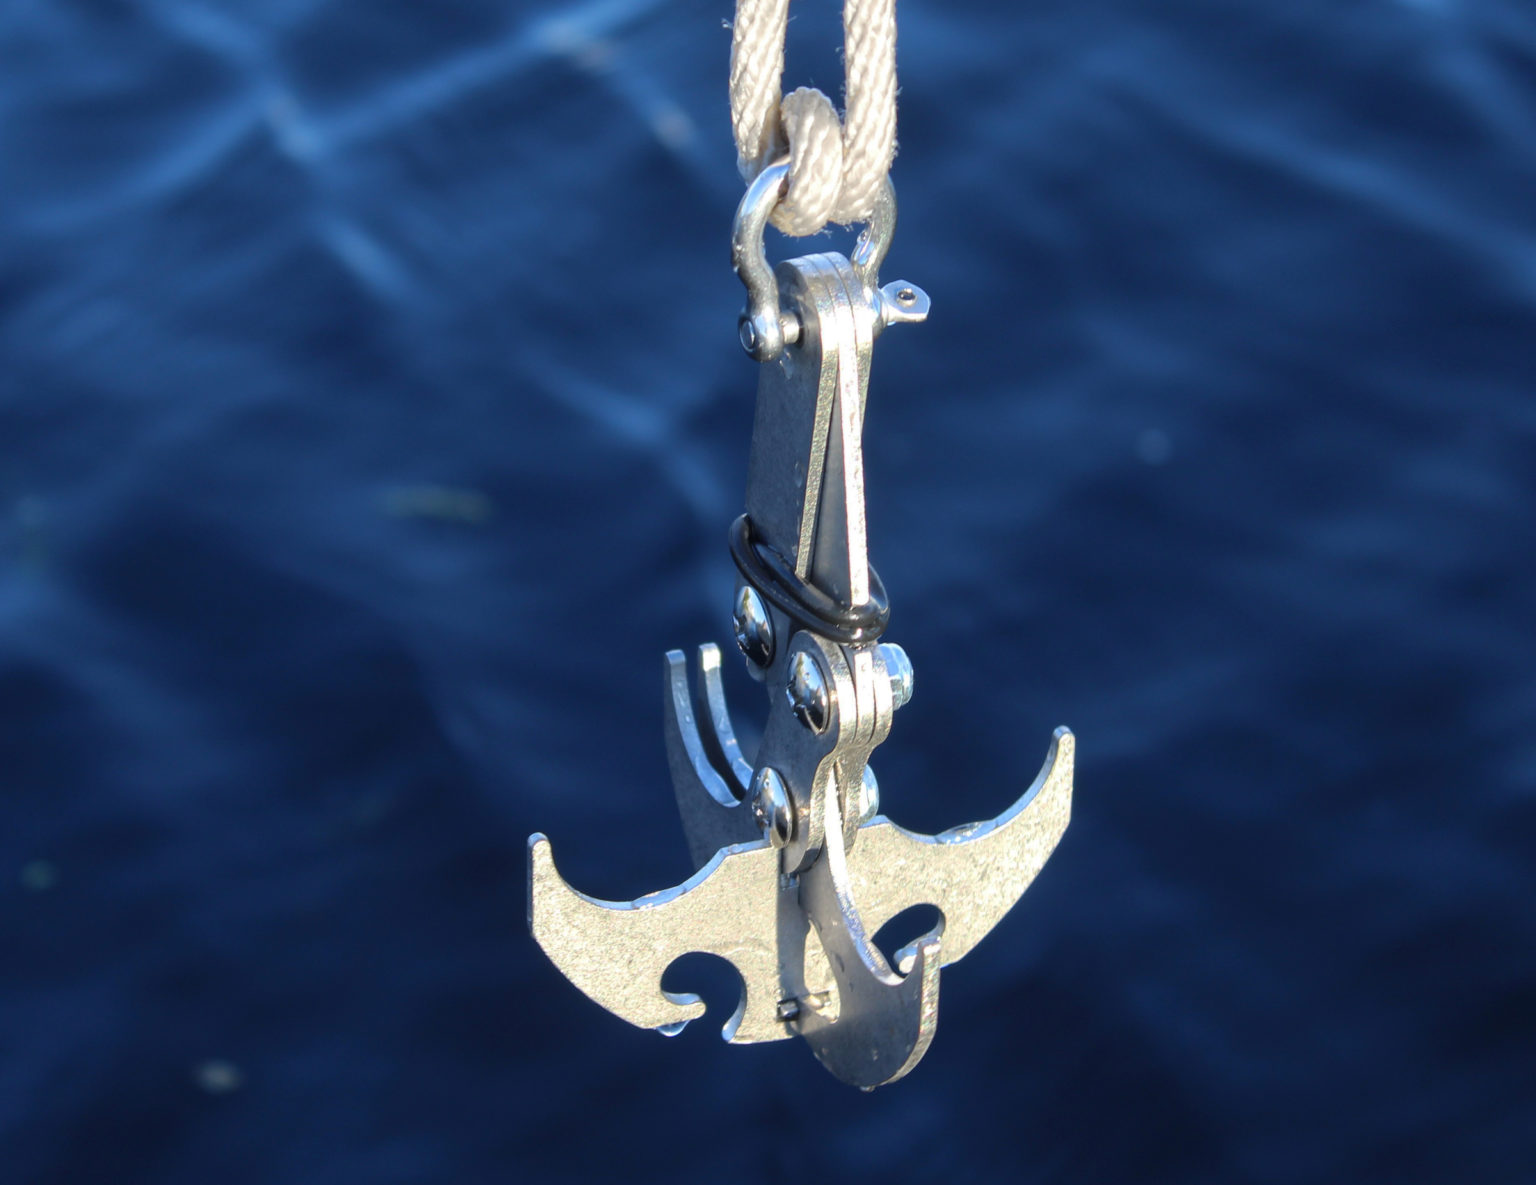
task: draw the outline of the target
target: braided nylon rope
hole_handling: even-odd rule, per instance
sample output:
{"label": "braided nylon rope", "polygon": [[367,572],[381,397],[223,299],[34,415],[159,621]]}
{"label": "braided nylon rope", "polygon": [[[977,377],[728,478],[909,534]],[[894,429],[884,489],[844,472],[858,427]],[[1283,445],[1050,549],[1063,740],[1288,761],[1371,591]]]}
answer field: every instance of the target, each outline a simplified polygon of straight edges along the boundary
{"label": "braided nylon rope", "polygon": [[737,0],[731,59],[730,96],[739,167],[748,182],[787,150],[790,160],[788,188],[771,219],[776,227],[793,237],[813,234],[830,222],[845,224],[867,220],[895,154],[896,92],[895,51],[895,0],[844,0],[846,114],[841,120],[831,100],[819,90],[803,87],[780,99],[789,0]]}

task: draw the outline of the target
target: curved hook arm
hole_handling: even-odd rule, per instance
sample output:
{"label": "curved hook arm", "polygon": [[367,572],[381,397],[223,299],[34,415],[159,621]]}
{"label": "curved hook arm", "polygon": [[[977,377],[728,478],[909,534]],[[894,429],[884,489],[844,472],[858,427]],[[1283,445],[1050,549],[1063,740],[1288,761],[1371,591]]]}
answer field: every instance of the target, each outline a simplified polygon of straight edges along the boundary
{"label": "curved hook arm", "polygon": [[941,952],[940,938],[931,934],[916,941],[908,975],[894,973],[872,940],[873,931],[861,915],[834,795],[826,796],[825,844],[821,858],[800,876],[800,900],[828,955],[838,994],[838,1016],[831,1020],[814,1008],[801,1008],[796,1024],[820,1062],[839,1079],[867,1090],[895,1081],[910,1071],[926,1053],[936,1030]]}
{"label": "curved hook arm", "polygon": [[[740,758],[719,678],[719,650],[712,645],[700,648],[700,676],[708,701],[710,720],[703,728],[690,695],[687,660],[682,651],[671,651],[666,654],[664,711],[666,743],[675,796],[695,868],[703,867],[721,847],[761,840],[761,830],[749,806],[742,801],[753,772]],[[733,763],[723,771],[713,759],[715,752]]]}

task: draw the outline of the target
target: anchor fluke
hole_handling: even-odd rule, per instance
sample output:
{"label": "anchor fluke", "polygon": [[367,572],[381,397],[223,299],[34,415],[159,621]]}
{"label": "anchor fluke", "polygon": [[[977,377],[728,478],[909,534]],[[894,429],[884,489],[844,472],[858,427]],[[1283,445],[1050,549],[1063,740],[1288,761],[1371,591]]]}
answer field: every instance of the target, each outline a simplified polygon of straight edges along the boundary
{"label": "anchor fluke", "polygon": [[741,977],[744,996],[721,1035],[739,1044],[791,1036],[778,1014],[781,981],[777,935],[778,855],[763,842],[721,849],[705,866],[680,885],[627,902],[604,901],[572,889],[556,868],[548,839],[538,833],[529,840],[529,922],[532,935],[563,974],[594,1001],[631,1024],[673,1034],[706,1011],[698,997],[664,991],[661,976],[676,959],[693,952],[711,953],[730,961]]}
{"label": "anchor fluke", "polygon": [[[909,831],[881,816],[862,828],[849,862],[853,890],[871,934],[905,910],[918,905],[936,905],[942,916],[942,961],[947,967],[967,955],[1019,900],[1057,846],[1070,820],[1076,739],[1069,729],[1058,727],[1038,776],[1018,800],[994,819],[958,827],[932,837]],[[903,972],[910,966],[911,950],[905,947],[895,958]]]}

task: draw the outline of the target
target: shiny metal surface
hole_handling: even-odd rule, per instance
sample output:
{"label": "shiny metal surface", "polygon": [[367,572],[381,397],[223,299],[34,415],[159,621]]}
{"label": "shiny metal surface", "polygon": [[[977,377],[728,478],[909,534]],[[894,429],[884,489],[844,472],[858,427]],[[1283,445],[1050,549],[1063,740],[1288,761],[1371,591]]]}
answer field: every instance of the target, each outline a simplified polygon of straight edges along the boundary
{"label": "shiny metal surface", "polygon": [[842,287],[830,303],[833,337],[828,338],[828,325],[822,324],[823,341],[835,342],[834,391],[827,455],[809,575],[810,582],[846,607],[865,605],[870,595],[865,489],[862,444],[864,414],[873,343],[876,309],[864,300],[855,272],[838,256],[821,256],[827,264],[823,283]]}
{"label": "shiny metal surface", "polygon": [[836,985],[839,1013],[833,1020],[803,999],[796,1025],[824,1066],[845,1083],[868,1089],[897,1080],[912,1069],[930,1045],[937,1025],[940,943],[935,935],[924,936],[911,945],[912,958],[904,976],[893,972],[873,942],[867,911],[861,907],[834,804],[826,800],[825,847],[821,857],[800,877],[800,900],[828,954]]}
{"label": "shiny metal surface", "polygon": [[746,1042],[781,1039],[792,1034],[778,1015],[781,982],[779,918],[781,911],[778,853],[763,841],[722,848],[692,877],[678,886],[629,902],[602,902],[571,889],[557,871],[548,839],[536,833],[529,841],[529,922],[531,934],[565,976],[594,1001],[631,1024],[673,1035],[706,1011],[697,996],[665,992],[660,985],[664,970],[681,955],[701,951],[728,959],[742,976],[742,1000],[721,1033],[727,1041]]}
{"label": "shiny metal surface", "polygon": [[711,725],[708,729],[699,729],[702,743],[712,765],[738,797],[745,793],[753,777],[753,765],[743,757],[731,720],[721,677],[721,652],[714,643],[704,643],[698,649],[698,675],[696,686],[698,701]]}
{"label": "shiny metal surface", "polygon": [[862,435],[876,310],[865,298],[852,266],[838,255],[817,255],[780,264],[778,274],[785,301],[797,310],[803,333],[800,342],[761,368],[747,481],[746,512],[757,538],[785,561],[795,575],[847,609],[865,605],[870,595]]}
{"label": "shiny metal surface", "polygon": [[911,662],[903,647],[893,643],[880,643],[879,648],[891,685],[894,706],[898,708],[906,705],[911,699],[914,689],[914,670]]}
{"label": "shiny metal surface", "polygon": [[796,719],[816,733],[825,732],[831,711],[830,694],[825,677],[811,652],[801,650],[790,664],[789,677],[785,692]]}
{"label": "shiny metal surface", "polygon": [[925,291],[907,281],[894,281],[878,290],[878,315],[877,326],[884,327],[895,324],[918,323],[926,320],[931,308],[931,301]]}
{"label": "shiny metal surface", "polygon": [[878,781],[871,766],[866,765],[860,782],[858,817],[859,826],[862,827],[880,813],[880,797]]}
{"label": "shiny metal surface", "polygon": [[818,521],[831,442],[834,407],[838,393],[838,352],[827,358],[822,341],[835,338],[839,325],[836,305],[845,299],[840,278],[817,256],[780,265],[785,297],[796,310],[804,332],[797,344],[761,367],[747,477],[745,508],[759,539],[785,559],[799,578],[808,579],[816,549]]}
{"label": "shiny metal surface", "polygon": [[[860,830],[859,846],[846,852],[827,823],[829,858],[796,880],[780,877],[778,853],[762,840],[721,848],[685,883],[631,902],[606,902],[578,893],[561,878],[544,835],[530,838],[530,930],[562,972],[593,1000],[633,1025],[674,1033],[705,1010],[695,997],[662,991],[660,979],[673,960],[699,950],[730,961],[742,978],[743,997],[722,1031],[725,1039],[739,1044],[805,1034],[828,1069],[859,1086],[893,1080],[911,1068],[933,1035],[938,969],[963,959],[1017,901],[1058,844],[1070,818],[1075,739],[1059,728],[1040,773],[1020,798],[997,818],[933,836],[916,835],[881,817]],[[893,970],[867,939],[904,910],[921,903],[938,907],[941,924],[898,952]],[[882,999],[892,993],[902,1006],[887,1010]],[[814,935],[806,932],[806,918],[817,918]],[[852,1022],[840,1037],[831,1030]]]}
{"label": "shiny metal surface", "polygon": [[748,292],[748,306],[739,319],[738,329],[743,349],[758,362],[776,359],[786,345],[799,339],[799,326],[792,314],[781,313],[777,285],[766,257],[764,234],[773,210],[784,193],[790,168],[786,159],[769,166],[751,182],[739,203],[732,230],[732,266]]}
{"label": "shiny metal surface", "polygon": [[[771,215],[787,186],[789,166],[786,158],[768,167],[749,184],[738,207],[732,228],[732,266],[748,293],[748,304],[739,319],[738,330],[743,349],[759,363],[777,359],[786,345],[799,342],[803,323],[793,312],[781,308],[777,278],[767,259],[764,235]],[[894,235],[897,212],[894,188],[886,177],[870,219],[860,233],[850,257],[863,303],[873,310],[872,337],[889,324],[922,321],[928,313],[928,296],[915,286],[900,280],[880,289],[877,277]]]}
{"label": "shiny metal surface", "polygon": [[[943,920],[931,934],[941,940],[941,963],[947,966],[965,957],[997,924],[1029,887],[1057,846],[1070,821],[1075,759],[1075,737],[1067,728],[1058,728],[1037,777],[1015,802],[993,819],[957,827],[934,837],[911,832],[880,816],[862,829],[850,865],[852,891],[861,908],[866,927],[874,933],[902,911],[927,903],[938,907]],[[897,969],[905,972],[913,966],[914,947],[910,945],[896,955]]]}
{"label": "shiny metal surface", "polygon": [[[762,836],[750,809],[742,804],[746,786],[738,780],[734,769],[724,776],[713,762],[701,734],[690,691],[686,658],[681,651],[668,651],[664,661],[664,724],[669,770],[693,865],[701,868],[720,848],[759,840]],[[717,736],[717,748],[724,748],[713,725],[709,731]]]}
{"label": "shiny metal surface", "polygon": [[893,183],[888,174],[879,192],[868,223],[861,233],[850,254],[849,259],[867,300],[873,301],[873,296],[878,286],[878,275],[894,237],[898,210]]}
{"label": "shiny metal surface", "polygon": [[769,611],[760,594],[750,586],[743,584],[738,590],[733,607],[733,631],[739,649],[753,666],[766,667],[772,662],[774,649],[774,635]]}
{"label": "shiny metal surface", "polygon": [[819,857],[823,844],[824,801],[830,794],[839,807],[838,780],[848,761],[856,761],[861,768],[876,743],[864,721],[865,705],[859,700],[853,671],[842,649],[804,630],[793,637],[786,669],[792,671],[803,654],[825,678],[829,694],[829,713],[821,731],[806,727],[785,691],[768,695],[768,717],[757,757],[758,764],[769,764],[781,772],[790,793],[796,816],[796,834],[783,851],[783,869],[790,876],[801,872]]}
{"label": "shiny metal surface", "polygon": [[[879,785],[868,763],[915,687],[912,663],[900,645],[879,640],[887,609],[868,562],[862,435],[873,340],[884,325],[923,319],[928,297],[909,283],[876,287],[876,274],[895,222],[894,195],[888,190],[850,261],[830,253],[767,267],[761,233],[783,178],[771,168],[750,188],[738,214],[732,252],[750,295],[742,336],[762,362],[746,490],[746,514],[731,537],[740,577],[731,615],[737,642],[768,701],[762,737],[750,761],[742,752],[723,690],[718,647],[700,647],[695,686],[682,651],[669,651],[663,670],[668,769],[696,874],[674,888],[629,902],[603,902],[575,891],[560,877],[545,837],[530,839],[530,930],[551,959],[588,996],[633,1024],[673,1033],[704,1010],[697,998],[660,987],[667,966],[684,954],[703,951],[730,961],[741,977],[742,999],[722,1032],[735,1044],[803,1036],[819,1060],[840,1079],[868,1090],[909,1073],[934,1038],[940,968],[966,955],[1022,895],[1058,842],[1069,820],[1075,741],[1060,728],[1040,774],[1022,796],[998,817],[930,837],[908,832],[879,814]],[[871,936],[905,909],[926,904],[938,908],[941,921],[886,961]]]}
{"label": "shiny metal surface", "polygon": [[763,766],[758,769],[753,781],[750,796],[750,803],[754,818],[770,845],[776,849],[782,848],[793,838],[795,821],[793,804],[783,778],[771,767]]}

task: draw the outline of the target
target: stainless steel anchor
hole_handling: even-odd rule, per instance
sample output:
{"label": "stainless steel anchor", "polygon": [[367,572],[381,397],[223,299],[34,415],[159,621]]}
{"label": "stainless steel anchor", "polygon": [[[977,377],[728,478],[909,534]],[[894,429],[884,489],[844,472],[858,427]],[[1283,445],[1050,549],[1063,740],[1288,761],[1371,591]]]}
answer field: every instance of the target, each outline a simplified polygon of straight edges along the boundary
{"label": "stainless steel anchor", "polygon": [[[768,691],[768,716],[761,743],[750,762],[735,737],[720,677],[721,652],[711,643],[699,648],[696,693],[682,651],[669,652],[664,667],[668,764],[696,872],[681,885],[628,902],[598,901],[571,888],[560,875],[544,835],[529,840],[529,925],[534,938],[565,975],[594,1001],[635,1025],[673,1035],[705,1011],[698,997],[664,991],[661,975],[681,955],[703,951],[727,959],[741,975],[743,997],[721,1034],[735,1044],[803,1037],[834,1076],[868,1090],[910,1072],[934,1038],[940,968],[962,959],[1018,900],[1053,851],[1069,822],[1075,738],[1059,727],[1033,784],[999,817],[932,836],[911,833],[878,814],[878,786],[867,762],[912,693],[912,667],[900,647],[879,640],[889,617],[885,591],[867,560],[861,438],[873,341],[887,325],[924,320],[929,298],[905,281],[878,287],[876,277],[894,227],[895,205],[889,183],[850,260],[829,252],[768,266],[762,232],[788,172],[782,164],[765,171],[747,191],[735,221],[732,256],[750,297],[741,321],[742,346],[762,364],[744,513],[731,530],[731,552],[739,573],[733,609],[735,637],[753,675]],[[871,938],[898,913],[922,903],[937,907],[942,921],[887,962]]]}

